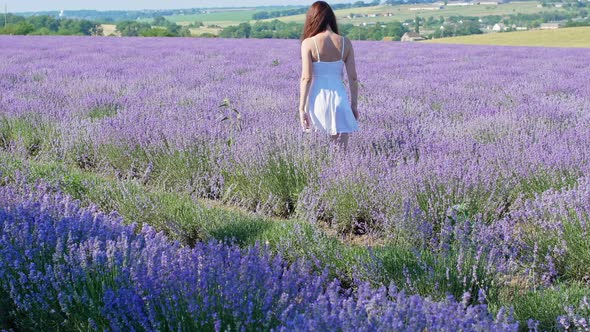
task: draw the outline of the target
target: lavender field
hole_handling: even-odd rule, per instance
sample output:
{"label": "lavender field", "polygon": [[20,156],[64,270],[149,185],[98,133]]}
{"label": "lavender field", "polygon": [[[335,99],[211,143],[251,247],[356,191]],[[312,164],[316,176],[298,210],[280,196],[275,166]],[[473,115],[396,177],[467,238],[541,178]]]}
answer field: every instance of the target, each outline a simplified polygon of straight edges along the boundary
{"label": "lavender field", "polygon": [[410,331],[587,330],[590,317],[590,243],[587,232],[590,210],[590,50],[355,42],[359,81],[360,132],[353,134],[347,153],[336,150],[323,135],[300,132],[297,115],[300,67],[298,41],[161,38],[5,37],[0,37],[0,330],[269,330]]}

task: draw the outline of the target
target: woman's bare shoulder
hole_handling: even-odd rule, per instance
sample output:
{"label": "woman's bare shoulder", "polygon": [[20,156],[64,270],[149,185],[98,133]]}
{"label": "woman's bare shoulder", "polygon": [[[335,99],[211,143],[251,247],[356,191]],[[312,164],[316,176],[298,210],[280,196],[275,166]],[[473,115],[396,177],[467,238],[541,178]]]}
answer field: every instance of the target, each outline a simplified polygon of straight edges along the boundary
{"label": "woman's bare shoulder", "polygon": [[344,41],[345,46],[348,47],[352,47],[352,43],[350,39],[344,36],[342,36]]}
{"label": "woman's bare shoulder", "polygon": [[301,43],[301,47],[304,48],[309,48],[312,42],[313,42],[311,37],[304,39]]}

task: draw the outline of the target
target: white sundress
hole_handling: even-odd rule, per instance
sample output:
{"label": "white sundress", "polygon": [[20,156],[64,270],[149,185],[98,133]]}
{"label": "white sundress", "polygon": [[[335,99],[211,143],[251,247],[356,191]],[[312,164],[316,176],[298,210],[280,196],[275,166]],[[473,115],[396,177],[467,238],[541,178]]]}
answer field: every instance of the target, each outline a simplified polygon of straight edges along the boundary
{"label": "white sundress", "polygon": [[343,80],[344,60],[343,62],[344,50],[344,37],[342,37],[342,42],[341,59],[337,61],[325,62],[321,61],[318,47],[314,35],[313,39],[318,57],[318,61],[312,64],[313,68],[312,81],[307,105],[312,124],[316,131],[321,131],[331,135],[354,132],[358,130],[358,124],[353,114],[346,89]]}

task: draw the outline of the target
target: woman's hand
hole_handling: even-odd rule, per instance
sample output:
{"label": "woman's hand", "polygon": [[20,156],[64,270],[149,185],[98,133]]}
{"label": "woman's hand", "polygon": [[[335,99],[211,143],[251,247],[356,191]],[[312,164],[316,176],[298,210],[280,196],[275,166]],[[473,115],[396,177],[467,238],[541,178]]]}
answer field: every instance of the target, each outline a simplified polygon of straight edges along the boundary
{"label": "woman's hand", "polygon": [[304,131],[311,129],[311,119],[308,113],[304,111],[300,111],[299,113],[301,126]]}

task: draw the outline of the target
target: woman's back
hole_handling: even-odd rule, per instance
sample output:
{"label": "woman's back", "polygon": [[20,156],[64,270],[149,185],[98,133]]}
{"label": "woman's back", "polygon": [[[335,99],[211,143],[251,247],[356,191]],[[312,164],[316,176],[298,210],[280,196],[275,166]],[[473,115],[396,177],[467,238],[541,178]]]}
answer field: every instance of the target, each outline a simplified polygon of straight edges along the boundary
{"label": "woman's back", "polygon": [[[330,59],[334,59],[335,50],[337,50],[335,43],[330,37],[325,37],[323,45],[325,50],[326,48],[329,50],[320,51],[317,39],[321,39],[316,36],[312,37],[313,41],[314,41],[316,61],[313,62],[313,77],[317,79],[323,77],[335,79],[341,79],[343,75],[344,63],[344,38],[337,35],[340,40],[340,53],[337,60],[324,61],[326,54],[329,54]],[[332,44],[332,46],[326,45],[327,44]]]}
{"label": "woman's back", "polygon": [[[311,123],[317,128],[322,130],[331,135],[336,135],[340,133],[349,133],[358,130],[358,126],[353,114],[342,79],[344,64],[344,38],[334,33],[325,33],[318,38],[318,35],[312,37],[315,50],[315,60],[312,65],[312,83],[310,89],[306,110],[310,116]],[[320,48],[320,42],[323,47],[324,53]],[[329,60],[325,61],[326,56],[329,56]],[[340,44],[340,48],[336,47],[336,44]],[[335,41],[336,37],[340,42]],[[314,53],[312,50],[312,59]]]}
{"label": "woman's back", "polygon": [[312,52],[312,58],[314,62],[334,62],[344,60],[344,56],[345,42],[344,37],[337,34],[327,32],[329,33],[321,33],[314,36],[312,38],[316,47],[314,52]]}

